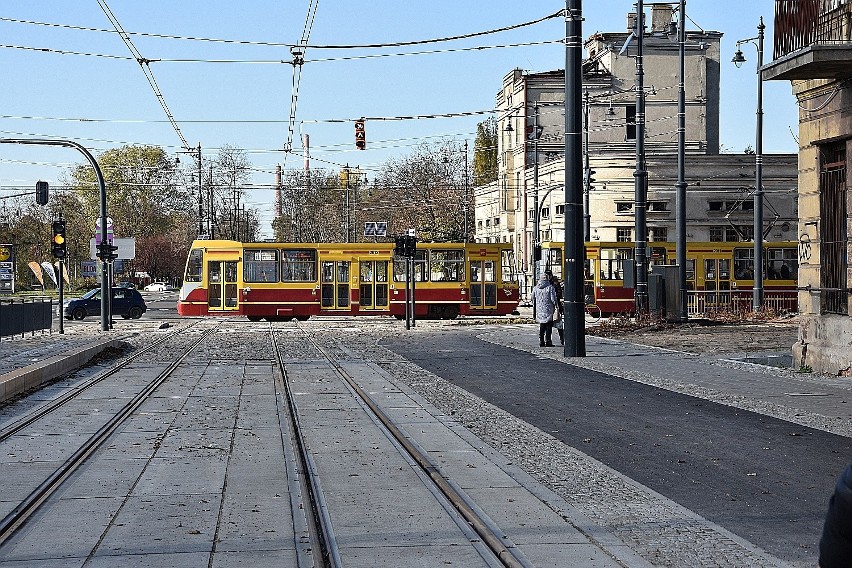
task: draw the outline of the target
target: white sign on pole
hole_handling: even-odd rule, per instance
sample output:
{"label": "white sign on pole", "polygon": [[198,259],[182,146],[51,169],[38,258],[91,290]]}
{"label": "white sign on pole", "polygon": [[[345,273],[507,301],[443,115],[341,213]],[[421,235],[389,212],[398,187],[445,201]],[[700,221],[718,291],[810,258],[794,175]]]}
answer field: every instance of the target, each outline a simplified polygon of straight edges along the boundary
{"label": "white sign on pole", "polygon": [[[114,238],[112,242],[113,245],[119,247],[116,251],[117,259],[127,260],[131,260],[135,258],[135,238]],[[98,244],[94,238],[90,240],[90,259],[98,259],[96,252],[98,252],[97,248]]]}

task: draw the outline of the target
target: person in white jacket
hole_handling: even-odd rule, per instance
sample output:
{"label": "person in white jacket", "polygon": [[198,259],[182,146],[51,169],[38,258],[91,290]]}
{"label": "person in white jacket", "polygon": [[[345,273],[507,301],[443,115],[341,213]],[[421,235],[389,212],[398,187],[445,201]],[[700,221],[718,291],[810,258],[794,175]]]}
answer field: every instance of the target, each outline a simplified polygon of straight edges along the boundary
{"label": "person in white jacket", "polygon": [[556,291],[548,279],[547,275],[542,275],[541,279],[533,290],[533,301],[535,308],[535,318],[539,325],[539,330],[540,346],[545,347],[553,347],[552,339],[553,317],[557,303],[557,296]]}

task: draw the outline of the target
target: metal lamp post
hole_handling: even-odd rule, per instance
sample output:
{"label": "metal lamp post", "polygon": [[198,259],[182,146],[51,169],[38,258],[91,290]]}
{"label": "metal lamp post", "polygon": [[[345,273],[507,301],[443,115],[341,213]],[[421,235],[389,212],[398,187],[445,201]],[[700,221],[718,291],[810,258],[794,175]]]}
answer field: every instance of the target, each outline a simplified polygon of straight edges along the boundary
{"label": "metal lamp post", "polygon": [[756,37],[736,41],[737,49],[732,61],[739,68],[746,60],[739,46],[745,43],[750,43],[757,48],[757,99],[756,122],[755,165],[754,220],[754,282],[752,298],[752,307],[755,312],[762,308],[764,287],[763,282],[764,277],[763,264],[763,200],[762,169],[763,155],[762,151],[763,133],[763,116],[762,99],[763,83],[761,69],[763,65],[764,41],[764,33],[765,27],[762,16],[757,27],[758,33]]}

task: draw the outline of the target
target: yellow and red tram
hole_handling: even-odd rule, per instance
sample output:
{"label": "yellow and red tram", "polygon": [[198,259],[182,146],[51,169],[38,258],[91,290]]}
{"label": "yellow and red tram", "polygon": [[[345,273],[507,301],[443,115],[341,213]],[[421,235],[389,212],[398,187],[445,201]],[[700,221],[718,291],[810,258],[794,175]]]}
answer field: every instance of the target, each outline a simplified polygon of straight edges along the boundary
{"label": "yellow and red tram", "polygon": [[[728,309],[745,312],[751,306],[754,283],[754,248],[751,242],[688,242],[687,247],[687,288],[690,314],[699,314],[716,309]],[[592,241],[586,243],[585,284],[587,295],[592,297],[603,313],[627,313],[635,311],[634,289],[625,285],[625,271],[630,269],[634,254],[633,242],[606,242]],[[798,242],[765,242],[764,246],[763,263],[765,305],[778,311],[797,311]],[[648,259],[651,271],[655,265],[673,265],[676,261],[676,242],[650,242],[648,248]],[[559,243],[542,243],[542,260],[561,280],[563,244]]]}
{"label": "yellow and red tram", "polygon": [[[395,257],[394,243],[247,243],[223,240],[196,240],[189,253],[178,305],[178,313],[185,316],[234,315],[256,320],[306,319],[313,315],[390,315],[404,318],[406,295],[406,259]],[[460,315],[507,315],[517,311],[519,292],[512,245],[469,243],[417,243],[412,272],[415,317],[452,319]]]}

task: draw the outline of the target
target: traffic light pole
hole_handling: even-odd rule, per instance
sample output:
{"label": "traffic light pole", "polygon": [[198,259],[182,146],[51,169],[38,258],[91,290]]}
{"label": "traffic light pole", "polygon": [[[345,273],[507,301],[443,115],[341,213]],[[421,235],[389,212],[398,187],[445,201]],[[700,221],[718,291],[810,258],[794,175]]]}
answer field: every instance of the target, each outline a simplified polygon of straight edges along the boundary
{"label": "traffic light pole", "polygon": [[[30,139],[20,139],[0,138],[0,144],[47,145],[68,147],[76,149],[85,156],[94,169],[100,190],[100,214],[102,243],[107,240],[107,214],[106,191],[103,174],[97,162],[90,152],[78,143],[67,140],[47,139],[34,138]],[[107,314],[111,299],[106,278],[102,278],[101,297],[101,328],[103,332],[109,330],[109,321]],[[101,257],[103,273],[107,272],[107,260]]]}

